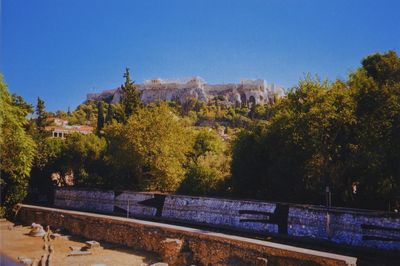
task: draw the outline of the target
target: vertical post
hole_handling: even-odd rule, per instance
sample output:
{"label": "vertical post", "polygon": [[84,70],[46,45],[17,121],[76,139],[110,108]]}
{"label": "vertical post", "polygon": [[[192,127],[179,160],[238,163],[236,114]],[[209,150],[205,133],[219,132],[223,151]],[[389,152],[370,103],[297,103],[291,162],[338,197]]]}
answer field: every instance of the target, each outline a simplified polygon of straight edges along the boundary
{"label": "vertical post", "polygon": [[130,206],[130,202],[128,198],[127,205],[127,218],[129,218]]}
{"label": "vertical post", "polygon": [[326,186],[326,207],[330,208],[331,206],[331,196],[330,187],[328,186]]}

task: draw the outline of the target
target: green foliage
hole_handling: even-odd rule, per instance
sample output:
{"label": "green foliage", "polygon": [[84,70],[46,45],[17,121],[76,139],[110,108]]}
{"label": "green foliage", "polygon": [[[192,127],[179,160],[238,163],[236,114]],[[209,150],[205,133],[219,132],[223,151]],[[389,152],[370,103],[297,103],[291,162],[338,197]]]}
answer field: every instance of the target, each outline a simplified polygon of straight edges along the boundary
{"label": "green foliage", "polygon": [[35,151],[35,144],[30,136],[26,133],[24,128],[27,124],[26,117],[31,110],[20,97],[12,97],[9,93],[1,75],[0,76],[0,164],[0,169],[1,201],[3,210],[6,209],[7,213],[11,212],[13,205],[22,201],[26,195],[27,191],[28,177],[30,172]]}
{"label": "green foliage", "polygon": [[176,107],[179,111],[179,113],[183,116],[188,116],[191,111],[198,112],[203,108],[204,108],[205,104],[203,102],[199,102],[197,99],[193,98],[190,98],[183,103],[178,103]]}
{"label": "green foliage", "polygon": [[216,194],[221,190],[225,180],[229,174],[230,158],[228,145],[222,141],[221,137],[212,130],[208,128],[198,130],[195,132],[194,143],[192,150],[190,154],[191,162],[188,167],[185,178],[178,189],[179,193],[199,195]]}
{"label": "green foliage", "polygon": [[44,133],[45,128],[45,124],[47,116],[45,110],[45,105],[43,100],[38,97],[37,101],[36,112],[37,117],[36,119],[36,123],[38,131],[42,134]]}
{"label": "green foliage", "polygon": [[[69,124],[88,125],[95,126],[97,125],[98,103],[93,101],[88,101],[78,106],[67,118]],[[107,108],[109,106],[105,103],[103,103],[103,107]]]}
{"label": "green foliage", "polygon": [[111,104],[110,103],[107,109],[107,113],[105,119],[105,124],[111,124],[114,119],[114,114],[113,105]]}
{"label": "green foliage", "polygon": [[139,109],[141,105],[140,93],[139,91],[130,77],[129,68],[126,68],[124,75],[125,81],[124,85],[121,86],[122,92],[121,104],[122,104],[125,116],[126,120],[127,119]]}
{"label": "green foliage", "polygon": [[[53,185],[63,186],[68,185],[67,177],[73,177],[73,182],[75,186],[82,187],[95,187],[104,188],[109,184],[107,172],[107,168],[104,161],[104,155],[106,148],[106,143],[105,139],[93,134],[86,135],[76,133],[68,135],[66,139],[47,137],[41,144],[42,159],[41,164],[36,164],[31,173],[31,186],[37,188],[40,192],[49,193],[52,189]],[[55,173],[58,177],[55,181],[51,179]]]}
{"label": "green foliage", "polygon": [[[333,85],[308,77],[304,80],[299,82],[299,86],[291,91],[286,98],[273,108],[274,115],[266,129],[262,127],[241,135],[236,143],[233,155],[232,178],[240,193],[248,195],[255,191],[259,197],[268,197],[277,200],[316,201],[322,193],[324,186],[333,184],[337,189],[337,193],[344,191],[342,185],[348,185],[341,179],[344,174],[344,166],[351,143],[348,138],[351,131],[351,127],[355,122],[352,111],[352,103],[350,97],[350,91],[342,83],[338,82]],[[253,182],[245,183],[252,178]],[[352,188],[349,184],[348,190]],[[257,183],[262,185],[257,187]]]}
{"label": "green foliage", "polygon": [[[74,185],[84,187],[86,186],[103,187],[109,182],[103,177],[107,177],[104,172],[106,169],[103,158],[106,147],[106,140],[93,134],[84,135],[75,133],[68,136],[65,142],[62,154],[64,173],[72,172],[74,176]],[[53,151],[58,152],[57,147],[53,147]]]}
{"label": "green foliage", "polygon": [[381,85],[387,84],[388,83],[392,84],[400,82],[400,61],[398,56],[395,51],[389,51],[383,54],[378,53],[368,56],[362,60],[362,64],[363,68],[369,77],[370,77],[376,82]]}
{"label": "green foliage", "polygon": [[14,94],[12,94],[11,97],[12,97],[12,101],[14,106],[18,106],[18,107],[24,115],[25,114],[29,114],[33,113],[33,109],[32,105],[26,102],[25,101],[21,96]]}
{"label": "green foliage", "polygon": [[218,178],[218,173],[214,169],[201,165],[195,164],[191,164],[189,167],[185,177],[178,190],[177,189],[178,193],[194,195],[208,195],[214,193],[219,190],[219,185],[221,184],[222,180]]}
{"label": "green foliage", "polygon": [[400,144],[399,140],[400,134],[400,80],[399,76],[400,70],[400,59],[395,52],[391,51],[382,55],[376,54],[367,57],[362,61],[363,67],[350,76],[349,84],[353,92],[356,106],[355,111],[357,118],[357,123],[355,131],[355,137],[357,144],[354,154],[354,166],[357,180],[360,184],[360,196],[371,206],[380,207],[378,204],[388,199],[399,195],[400,187]]}
{"label": "green foliage", "polygon": [[[331,83],[307,77],[283,99],[268,110],[269,122],[263,126],[259,126],[242,133],[235,142],[233,150],[232,173],[232,181],[234,192],[239,195],[284,201],[323,203],[324,186],[330,186],[333,190],[334,203],[341,205],[375,208],[385,208],[385,202],[399,194],[400,180],[400,140],[400,84],[398,76],[400,65],[400,60],[393,51],[382,55],[376,54],[365,58],[362,63],[363,67],[351,74],[348,82],[338,81]],[[357,184],[357,194],[352,191],[353,184]]]}
{"label": "green foliage", "polygon": [[[134,186],[141,189],[148,190],[173,191],[179,184],[182,181],[185,171],[183,167],[187,160],[186,155],[190,151],[191,141],[190,131],[182,125],[180,120],[164,102],[158,105],[151,105],[145,108],[138,109],[129,119],[126,125],[115,124],[105,128],[106,136],[109,141],[110,163],[116,169],[128,169],[128,172],[118,172],[124,176],[120,186]],[[119,162],[119,158],[125,159]]]}
{"label": "green foliage", "polygon": [[196,132],[192,155],[194,160],[198,160],[196,159],[203,155],[204,155],[208,152],[219,154],[223,151],[223,144],[221,140],[221,139],[216,132],[209,128],[204,128],[206,129],[201,129]]}
{"label": "green foliage", "polygon": [[71,112],[70,111],[66,112],[62,111],[63,110],[59,110],[55,112],[55,117],[65,120],[69,120],[68,119],[71,114]]}
{"label": "green foliage", "polygon": [[[99,103],[93,101],[89,101],[85,103],[78,106],[76,110],[72,112],[69,116],[66,117],[70,124],[86,125],[97,126],[99,110]],[[109,124],[113,121],[121,122],[125,121],[125,116],[123,108],[121,104],[109,104],[105,102],[102,102],[103,114],[103,119],[105,124]],[[104,112],[105,108],[107,111],[105,118],[104,117]],[[60,116],[57,115],[57,117],[62,118],[65,116]]]}
{"label": "green foliage", "polygon": [[[210,105],[208,106],[203,105],[196,114],[197,114],[197,124],[201,125],[206,124],[206,125],[215,124],[221,124],[226,125],[233,128],[247,128],[251,127],[254,123],[249,117],[250,110],[246,107],[231,107]],[[257,113],[257,108],[260,109],[260,108],[256,106],[256,111],[254,115],[254,119],[261,119],[264,117]]]}
{"label": "green foliage", "polygon": [[104,113],[103,102],[101,101],[99,102],[98,103],[98,107],[97,105],[98,110],[97,117],[97,132],[100,132],[104,126]]}
{"label": "green foliage", "polygon": [[[90,102],[81,105],[71,114],[58,113],[62,118],[66,116],[71,124],[85,124],[96,125],[102,136],[74,134],[63,140],[37,136],[35,126],[29,129],[37,144],[37,154],[32,175],[49,177],[52,173],[59,173],[61,177],[73,173],[76,185],[124,189],[155,190],[200,195],[219,194],[229,191],[238,196],[293,202],[324,204],[324,193],[326,185],[331,188],[335,205],[384,209],[389,198],[399,197],[400,183],[400,60],[394,51],[381,54],[374,54],[362,59],[362,67],[349,75],[348,81],[337,80],[330,82],[307,76],[283,98],[266,105],[245,104],[241,107],[228,107],[221,104],[226,99],[217,96],[208,105],[191,98],[183,104],[178,101],[141,106],[140,93],[131,79],[128,68],[124,74],[125,82],[121,87],[122,93],[122,104],[113,104]],[[10,133],[0,135],[15,139],[24,138],[26,123],[26,115],[31,109],[20,96],[5,97],[10,104],[1,113],[0,120],[1,130]],[[2,176],[3,166],[24,174],[17,176],[26,176],[30,169],[28,155],[16,160],[2,159]],[[27,138],[25,144],[2,141],[12,154],[8,158],[19,157],[15,155],[30,152]],[[6,113],[20,128],[14,129],[4,126]],[[23,191],[24,182],[18,183],[8,191]],[[222,125],[226,131],[222,138],[216,132]],[[353,190],[353,184],[357,184],[357,194]],[[233,138],[233,144],[228,140]]]}

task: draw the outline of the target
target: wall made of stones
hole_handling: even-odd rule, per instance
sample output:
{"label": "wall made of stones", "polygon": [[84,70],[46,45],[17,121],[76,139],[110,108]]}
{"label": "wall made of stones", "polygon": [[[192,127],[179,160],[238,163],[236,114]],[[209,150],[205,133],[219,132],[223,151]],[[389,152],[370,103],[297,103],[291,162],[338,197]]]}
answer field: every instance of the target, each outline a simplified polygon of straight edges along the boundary
{"label": "wall made of stones", "polygon": [[165,200],[162,218],[214,225],[259,233],[268,233],[330,241],[335,243],[368,248],[391,250],[400,250],[400,215],[379,212],[342,210],[332,208],[328,210],[324,207],[281,204],[266,202],[223,199],[174,195],[168,195]]}
{"label": "wall made of stones", "polygon": [[182,227],[111,216],[25,205],[21,205],[17,218],[23,223],[28,224],[35,222],[44,225],[49,225],[53,228],[61,228],[66,230],[71,234],[102,242],[107,242],[119,244],[134,248],[158,253],[164,261],[172,265],[267,265],[267,264],[260,264],[260,258],[266,259],[270,265],[356,265],[355,258],[268,242],[215,233]]}
{"label": "wall made of stones", "polygon": [[60,189],[55,190],[54,205],[62,208],[75,209],[86,210],[90,211],[106,213],[113,213],[114,209],[114,200],[115,196],[113,191],[92,190]]}
{"label": "wall made of stones", "polygon": [[104,193],[89,191],[59,190],[56,194],[55,207],[72,208],[100,212],[127,215],[131,217],[157,218],[193,224],[199,224],[261,234],[278,234],[293,237],[322,240],[352,246],[376,249],[400,251],[400,215],[381,212],[348,210],[332,208],[328,209],[318,206],[300,205],[255,201],[223,199],[219,198],[199,197],[133,192],[126,191],[122,192],[115,192],[109,191]]}
{"label": "wall made of stones", "polygon": [[[224,227],[240,229],[249,229],[250,231],[262,233],[265,232],[277,232],[277,225],[265,223],[261,223],[257,221],[253,222],[245,222],[244,219],[249,219],[258,220],[263,213],[275,211],[275,203],[262,202],[242,201],[225,199],[221,199],[202,197],[196,197],[173,195],[168,195],[165,200],[162,217],[173,220],[189,220],[192,222],[203,224],[210,224]],[[246,210],[258,212],[260,214],[254,213],[239,213],[240,210]]]}
{"label": "wall made of stones", "polygon": [[[114,209],[114,213],[119,211],[130,216],[134,215],[138,217],[152,217],[157,215],[157,209],[146,205],[146,201],[154,199],[154,194],[149,193],[145,193],[133,192],[126,191],[124,192],[115,192]],[[129,213],[126,211],[129,210]]]}

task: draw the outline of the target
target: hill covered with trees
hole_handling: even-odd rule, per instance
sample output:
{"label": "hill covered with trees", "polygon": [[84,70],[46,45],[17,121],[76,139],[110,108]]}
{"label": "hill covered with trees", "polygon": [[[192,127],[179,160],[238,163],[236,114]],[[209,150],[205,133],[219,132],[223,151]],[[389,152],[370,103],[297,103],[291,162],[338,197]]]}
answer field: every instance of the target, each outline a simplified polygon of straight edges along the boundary
{"label": "hill covered with trees", "polygon": [[[121,103],[88,102],[79,106],[72,112],[49,113],[45,111],[45,103],[38,99],[35,115],[28,121],[27,116],[34,109],[20,97],[9,93],[1,80],[1,100],[0,133],[2,206],[8,209],[25,197],[29,183],[31,190],[50,191],[55,185],[62,186],[69,184],[66,179],[73,177],[73,186],[171,192],[201,195],[216,195],[302,203],[324,204],[326,188],[332,192],[333,205],[363,208],[387,209],[389,203],[400,196],[400,59],[394,51],[369,55],[363,59],[359,68],[350,74],[346,80],[327,81],[308,75],[284,96],[273,104],[230,107],[219,104],[218,99],[209,104],[192,100],[182,103],[176,101],[155,103],[144,105],[140,102],[140,94],[126,69]],[[88,124],[97,127],[95,135],[72,134],[63,139],[50,137],[44,129],[47,117],[56,117],[67,120],[72,124]]]}

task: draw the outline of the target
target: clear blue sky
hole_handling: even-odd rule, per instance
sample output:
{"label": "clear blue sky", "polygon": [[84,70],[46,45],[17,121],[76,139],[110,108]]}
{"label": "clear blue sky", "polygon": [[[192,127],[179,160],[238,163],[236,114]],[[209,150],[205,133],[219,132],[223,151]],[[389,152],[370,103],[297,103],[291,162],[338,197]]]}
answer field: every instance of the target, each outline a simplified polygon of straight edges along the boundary
{"label": "clear blue sky", "polygon": [[1,0],[1,41],[0,68],[11,91],[23,96],[28,102],[35,103],[38,96],[45,100],[48,110],[74,108],[84,101],[87,93],[118,87],[123,81],[122,76],[125,66],[129,66],[136,82],[155,77],[169,78],[199,75],[209,83],[226,82],[237,82],[242,78],[264,78],[268,81],[290,87],[308,72],[330,79],[345,78],[350,71],[358,68],[361,58],[369,54],[393,49],[400,53],[400,1],[344,0],[339,1],[317,0],[244,0],[238,1],[208,0],[144,0],[140,1],[126,0]]}

